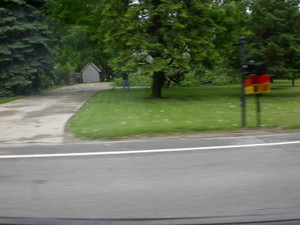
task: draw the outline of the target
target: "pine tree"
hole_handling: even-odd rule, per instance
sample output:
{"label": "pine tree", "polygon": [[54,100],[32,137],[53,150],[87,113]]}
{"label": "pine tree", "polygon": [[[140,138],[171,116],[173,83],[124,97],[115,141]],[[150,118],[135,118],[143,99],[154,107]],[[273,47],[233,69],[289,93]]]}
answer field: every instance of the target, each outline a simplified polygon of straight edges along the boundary
{"label": "pine tree", "polygon": [[149,74],[153,77],[152,90],[152,98],[158,98],[162,97],[161,91],[166,75],[179,74],[194,70],[202,66],[210,67],[214,53],[211,41],[214,31],[213,26],[213,22],[209,19],[210,1],[204,0],[191,0],[187,1],[177,0],[141,0],[137,1],[117,0],[107,0],[105,9],[103,14],[105,19],[103,23],[107,30],[105,42],[106,44],[106,51],[114,56],[111,65],[116,72],[125,71],[129,72],[139,70]]}
{"label": "pine tree", "polygon": [[2,0],[0,4],[0,80],[0,96],[10,95],[27,94],[39,90],[41,84],[40,77],[42,75],[51,77],[52,75],[51,71],[53,66],[51,57],[46,47],[49,32],[45,23],[45,19],[41,11],[44,5],[44,1],[36,0],[27,1],[21,0]]}
{"label": "pine tree", "polygon": [[250,27],[253,33],[250,42],[251,43],[250,48],[249,57],[258,61],[266,61],[269,67],[269,71],[274,77],[278,78],[282,77],[289,78],[293,80],[300,76],[300,34],[299,30],[300,24],[299,0],[255,0],[251,8],[251,18]]}

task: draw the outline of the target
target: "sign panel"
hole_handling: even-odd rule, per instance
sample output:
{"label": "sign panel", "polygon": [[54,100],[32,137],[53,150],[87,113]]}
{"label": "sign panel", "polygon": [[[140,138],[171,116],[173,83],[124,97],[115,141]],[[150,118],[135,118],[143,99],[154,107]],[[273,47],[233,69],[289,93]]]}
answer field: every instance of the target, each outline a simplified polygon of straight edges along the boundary
{"label": "sign panel", "polygon": [[253,75],[249,77],[249,78],[245,80],[245,94],[253,94],[266,93],[271,92],[271,88],[270,77],[268,74],[264,74],[259,76],[257,75]]}

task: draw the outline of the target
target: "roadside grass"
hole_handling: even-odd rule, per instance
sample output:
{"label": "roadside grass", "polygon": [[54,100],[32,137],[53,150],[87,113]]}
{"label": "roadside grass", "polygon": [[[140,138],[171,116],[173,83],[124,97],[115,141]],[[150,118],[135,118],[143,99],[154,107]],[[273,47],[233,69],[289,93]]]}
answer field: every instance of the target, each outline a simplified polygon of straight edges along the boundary
{"label": "roadside grass", "polygon": [[[111,139],[138,136],[148,136],[191,133],[206,131],[233,130],[240,128],[241,121],[240,106],[240,85],[227,85],[225,86],[206,86],[190,88],[165,88],[162,93],[167,98],[159,99],[153,99],[149,98],[151,89],[147,88],[132,89],[128,92],[125,92],[121,89],[115,89],[98,92],[90,99],[68,123],[68,128],[78,137],[85,139]],[[262,127],[267,128],[300,128],[300,87],[292,87],[287,81],[277,81],[273,86],[273,92],[263,95],[261,99],[262,109]],[[254,96],[247,96],[247,127],[252,128],[256,128],[255,100]]]}
{"label": "roadside grass", "polygon": [[0,104],[1,104],[13,101],[17,99],[21,98],[21,96],[14,96],[10,97],[0,97]]}
{"label": "roadside grass", "polygon": [[[272,92],[263,95],[261,99],[262,113],[262,127],[269,128],[294,129],[300,128],[300,85],[296,84],[298,86],[292,87],[291,85],[291,81],[283,80],[275,80],[275,82],[272,86]],[[256,115],[255,96],[249,96],[248,101],[249,109],[247,110],[248,114],[248,119],[250,123],[250,127],[255,127],[256,122]]]}

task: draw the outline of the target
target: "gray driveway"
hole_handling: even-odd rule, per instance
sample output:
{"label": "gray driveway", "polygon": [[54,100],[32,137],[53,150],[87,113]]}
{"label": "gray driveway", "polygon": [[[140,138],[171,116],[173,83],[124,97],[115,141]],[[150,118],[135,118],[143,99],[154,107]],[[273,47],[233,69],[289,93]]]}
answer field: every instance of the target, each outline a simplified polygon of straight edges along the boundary
{"label": "gray driveway", "polygon": [[74,114],[92,95],[98,91],[111,88],[107,83],[94,83],[90,84],[78,84],[64,87],[37,95],[26,97],[9,103],[1,104],[0,107],[0,143],[18,143],[22,144],[27,143],[60,143],[64,142],[65,129],[65,125],[67,122]]}

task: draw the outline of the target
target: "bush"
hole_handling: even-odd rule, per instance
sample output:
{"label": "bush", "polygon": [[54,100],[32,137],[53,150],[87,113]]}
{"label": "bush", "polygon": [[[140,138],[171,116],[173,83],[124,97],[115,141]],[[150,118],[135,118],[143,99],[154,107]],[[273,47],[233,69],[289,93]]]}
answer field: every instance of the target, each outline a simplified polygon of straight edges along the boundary
{"label": "bush", "polygon": [[59,83],[59,85],[64,86],[66,84],[64,80],[61,80]]}
{"label": "bush", "polygon": [[199,79],[196,77],[195,72],[191,72],[186,74],[184,79],[180,84],[179,86],[184,87],[194,87],[198,85],[199,83]]}
{"label": "bush", "polygon": [[115,87],[122,86],[123,86],[122,82],[122,78],[114,78],[112,82],[111,81],[111,85]]}
{"label": "bush", "polygon": [[236,84],[239,82],[240,78],[239,73],[233,69],[228,67],[225,65],[220,64],[215,66],[214,69],[210,70],[206,70],[204,75],[200,77],[200,83],[204,84],[206,83],[214,85],[221,85]]}
{"label": "bush", "polygon": [[39,75],[40,85],[40,89],[47,89],[52,86],[53,86],[53,83],[51,79],[45,75]]}
{"label": "bush", "polygon": [[68,63],[63,65],[64,64],[58,63],[55,68],[55,73],[57,77],[57,83],[61,84],[61,81],[65,81],[63,82],[67,84],[69,83],[69,74],[72,72],[74,72],[75,68],[73,67]]}
{"label": "bush", "polygon": [[[129,82],[130,86],[151,86],[151,84],[152,80],[150,76],[138,74],[129,74]],[[114,78],[113,83],[112,81],[112,86],[123,86],[122,78]]]}

